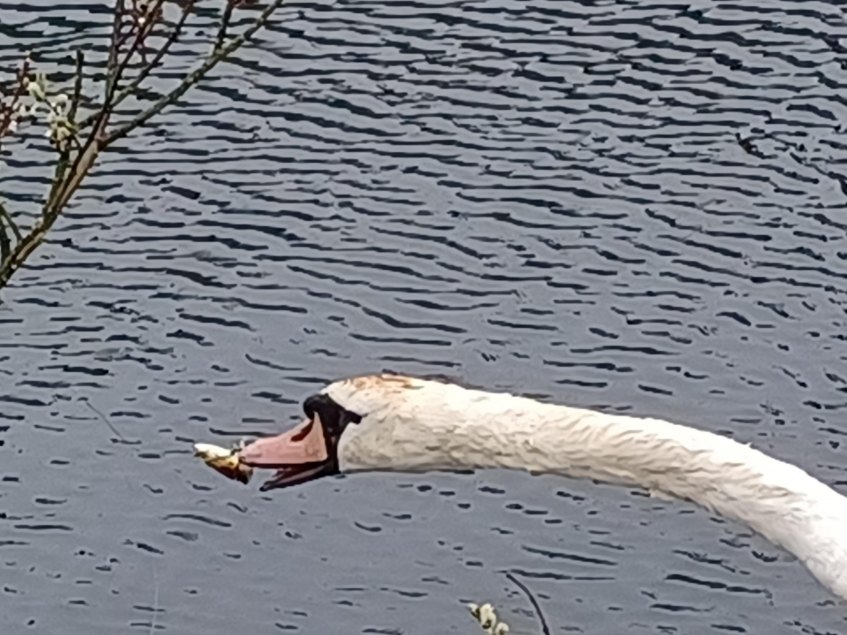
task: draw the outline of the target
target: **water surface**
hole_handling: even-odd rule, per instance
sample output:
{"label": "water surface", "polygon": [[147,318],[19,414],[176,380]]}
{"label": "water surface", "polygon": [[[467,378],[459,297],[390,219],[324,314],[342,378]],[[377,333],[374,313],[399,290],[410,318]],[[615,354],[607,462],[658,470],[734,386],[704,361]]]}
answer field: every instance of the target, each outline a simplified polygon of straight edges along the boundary
{"label": "water surface", "polygon": [[[468,384],[616,412],[658,416],[735,436],[844,488],[845,316],[847,281],[847,27],[843,2],[507,1],[367,2],[291,2],[256,46],[116,154],[108,155],[28,269],[3,293],[0,320],[0,631],[4,633],[471,633],[475,628],[459,601],[492,599],[517,633],[540,632],[530,606],[501,573],[512,570],[536,592],[554,633],[832,633],[844,631],[844,608],[795,561],[745,528],[689,505],[654,500],[637,490],[497,471],[463,475],[358,475],[267,494],[222,479],[189,456],[193,439],[227,441],[282,429],[298,418],[302,399],[334,377],[384,370],[446,376]],[[57,61],[78,45],[97,49],[106,15],[96,2],[65,3],[59,8],[0,1],[0,61],[8,65],[29,47]],[[27,163],[0,172],[0,188],[21,205],[42,173]],[[209,22],[199,21],[162,82],[185,70],[210,38]]]}

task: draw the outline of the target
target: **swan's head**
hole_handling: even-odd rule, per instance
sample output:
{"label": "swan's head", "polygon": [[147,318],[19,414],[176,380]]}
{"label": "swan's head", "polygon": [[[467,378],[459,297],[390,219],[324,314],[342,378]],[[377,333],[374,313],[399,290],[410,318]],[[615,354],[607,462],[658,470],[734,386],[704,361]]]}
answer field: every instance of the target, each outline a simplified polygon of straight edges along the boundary
{"label": "swan's head", "polygon": [[551,442],[541,428],[551,416],[561,418],[561,413],[550,412],[551,407],[514,396],[467,389],[455,384],[395,375],[371,375],[334,382],[304,401],[305,420],[288,432],[253,442],[240,451],[240,461],[251,467],[277,469],[276,474],[262,486],[262,490],[295,485],[340,472],[383,470],[409,472],[436,470],[466,470],[480,467],[547,468],[547,464],[537,454]]}
{"label": "swan's head", "polygon": [[257,440],[243,448],[240,453],[240,462],[253,467],[277,469],[276,474],[261,486],[262,490],[295,485],[340,472],[340,460],[339,451],[342,436],[349,425],[360,424],[362,416],[345,409],[324,393],[309,396],[302,405],[307,418],[291,430],[279,435]]}
{"label": "swan's head", "polygon": [[240,451],[240,462],[252,467],[276,469],[276,474],[262,485],[262,490],[296,485],[344,471],[404,467],[403,451],[407,445],[397,440],[394,431],[399,424],[408,429],[410,407],[415,411],[414,403],[420,403],[421,389],[431,383],[400,376],[381,375],[346,379],[329,385],[319,393],[308,397],[303,403],[305,419],[292,429],[282,434],[253,441]]}

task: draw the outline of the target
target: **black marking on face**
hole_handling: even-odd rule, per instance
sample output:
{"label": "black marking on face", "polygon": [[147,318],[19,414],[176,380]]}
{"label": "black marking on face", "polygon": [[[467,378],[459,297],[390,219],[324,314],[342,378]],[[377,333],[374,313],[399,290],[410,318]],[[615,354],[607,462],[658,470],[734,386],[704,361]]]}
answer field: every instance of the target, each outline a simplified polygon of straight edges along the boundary
{"label": "black marking on face", "polygon": [[361,416],[340,406],[331,398],[324,394],[316,394],[307,398],[303,404],[304,412],[309,419],[313,420],[316,413],[319,417],[327,439],[334,437],[337,441],[349,423],[357,423],[361,422]]}

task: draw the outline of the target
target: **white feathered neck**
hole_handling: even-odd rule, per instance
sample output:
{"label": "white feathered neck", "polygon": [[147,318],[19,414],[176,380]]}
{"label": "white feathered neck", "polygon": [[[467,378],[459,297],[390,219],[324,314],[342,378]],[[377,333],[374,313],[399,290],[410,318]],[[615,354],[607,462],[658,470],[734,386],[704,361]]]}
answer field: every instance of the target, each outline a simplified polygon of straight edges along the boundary
{"label": "white feathered neck", "polygon": [[642,486],[651,492],[686,499],[746,524],[776,544],[795,554],[825,586],[847,600],[847,499],[797,467],[722,436],[656,419],[621,416],[543,403],[511,395],[466,389],[456,385],[392,375],[356,377],[331,384],[322,391],[343,407],[363,416],[361,423],[348,425],[338,446],[341,471],[374,470],[413,471],[499,467],[560,474]]}

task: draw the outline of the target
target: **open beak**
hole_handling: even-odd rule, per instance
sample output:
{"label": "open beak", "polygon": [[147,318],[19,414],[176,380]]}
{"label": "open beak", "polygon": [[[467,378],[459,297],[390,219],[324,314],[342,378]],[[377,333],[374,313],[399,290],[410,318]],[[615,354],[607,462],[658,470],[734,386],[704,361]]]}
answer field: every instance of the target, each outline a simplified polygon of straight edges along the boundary
{"label": "open beak", "polygon": [[239,454],[240,461],[249,466],[259,468],[277,468],[276,474],[259,488],[263,491],[279,487],[286,487],[306,482],[337,471],[329,453],[327,441],[320,418],[316,415],[313,419],[308,419],[291,430],[276,436],[260,439],[249,444],[242,449]]}

